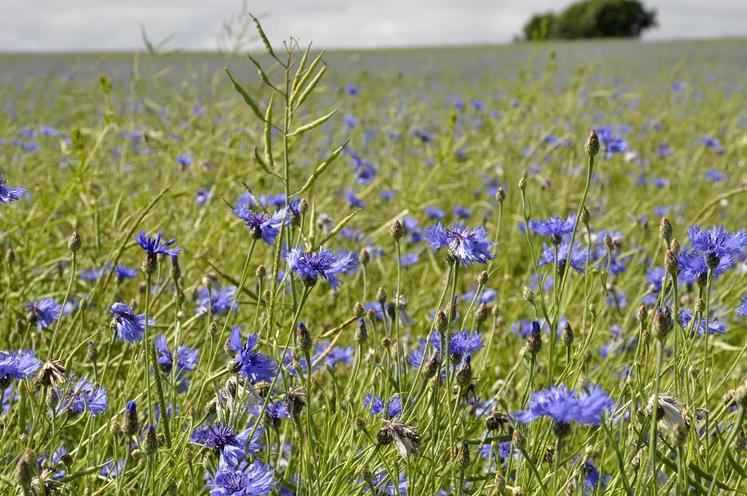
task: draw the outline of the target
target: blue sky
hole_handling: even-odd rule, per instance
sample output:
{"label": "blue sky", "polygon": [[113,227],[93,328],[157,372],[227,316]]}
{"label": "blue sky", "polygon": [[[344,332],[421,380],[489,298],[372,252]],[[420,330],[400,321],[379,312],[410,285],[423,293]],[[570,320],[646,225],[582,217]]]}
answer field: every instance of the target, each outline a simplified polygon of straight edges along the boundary
{"label": "blue sky", "polygon": [[[291,34],[305,42],[313,40],[318,47],[360,47],[438,45],[509,42],[532,13],[559,9],[571,2],[547,0],[373,0],[256,0],[247,2],[251,12],[263,14],[266,29],[272,40],[284,39]],[[172,34],[171,48],[215,50],[222,23],[241,10],[241,0],[3,0],[0,4],[0,51],[99,50],[122,50],[143,48],[139,25],[144,25],[150,37],[156,41]],[[646,39],[697,38],[724,36],[747,36],[747,0],[645,0],[646,5],[658,11],[660,27],[646,35]]]}

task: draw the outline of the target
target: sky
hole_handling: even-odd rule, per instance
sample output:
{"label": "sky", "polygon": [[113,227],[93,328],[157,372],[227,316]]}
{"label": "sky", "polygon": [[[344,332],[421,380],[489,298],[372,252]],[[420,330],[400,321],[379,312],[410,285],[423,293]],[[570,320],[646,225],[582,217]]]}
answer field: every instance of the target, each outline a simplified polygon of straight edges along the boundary
{"label": "sky", "polygon": [[[282,40],[291,35],[305,42],[314,41],[315,46],[327,48],[412,46],[507,43],[520,33],[524,23],[533,13],[559,9],[572,2],[561,0],[249,0],[247,6],[251,12],[260,15],[271,40]],[[242,10],[242,0],[0,0],[0,51],[101,51],[142,49],[141,25],[153,42],[173,35],[166,47],[179,49],[216,50],[223,23]],[[657,10],[660,27],[645,34],[644,39],[699,38],[725,36],[747,36],[747,0],[643,0],[646,6]]]}

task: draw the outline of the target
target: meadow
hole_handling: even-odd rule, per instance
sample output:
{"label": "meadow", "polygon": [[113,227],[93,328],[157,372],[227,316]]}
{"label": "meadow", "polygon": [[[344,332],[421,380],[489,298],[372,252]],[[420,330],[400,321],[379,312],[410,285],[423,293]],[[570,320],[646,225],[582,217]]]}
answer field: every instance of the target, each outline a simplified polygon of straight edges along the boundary
{"label": "meadow", "polygon": [[745,39],[648,43],[617,41],[433,49],[317,52],[296,41],[259,43],[251,57],[184,53],[0,55],[0,201],[2,240],[0,342],[0,495],[374,495],[747,494],[747,232],[747,95]]}

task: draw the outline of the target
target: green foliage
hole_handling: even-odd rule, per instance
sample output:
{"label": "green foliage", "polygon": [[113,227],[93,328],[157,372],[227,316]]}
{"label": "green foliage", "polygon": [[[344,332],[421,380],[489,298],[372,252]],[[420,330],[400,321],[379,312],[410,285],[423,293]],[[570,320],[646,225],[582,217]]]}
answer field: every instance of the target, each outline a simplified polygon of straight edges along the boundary
{"label": "green foliage", "polygon": [[622,38],[639,37],[644,30],[656,26],[656,12],[652,10],[646,10],[639,0],[585,0],[571,5],[558,14],[552,12],[534,15],[526,24],[523,29],[526,40],[569,39],[600,38],[611,37]]}

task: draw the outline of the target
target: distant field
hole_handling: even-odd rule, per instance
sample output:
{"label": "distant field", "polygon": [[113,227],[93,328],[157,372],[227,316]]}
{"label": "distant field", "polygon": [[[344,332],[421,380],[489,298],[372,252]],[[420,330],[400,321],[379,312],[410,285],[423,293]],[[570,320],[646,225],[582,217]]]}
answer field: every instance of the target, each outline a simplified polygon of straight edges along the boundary
{"label": "distant field", "polygon": [[[332,51],[297,75],[301,50],[287,72],[282,48],[256,56],[268,79],[263,83],[249,57],[212,54],[0,54],[0,244],[5,254],[0,266],[0,480],[1,494],[297,495],[742,494],[747,490],[747,277],[747,39],[650,43],[615,41],[400,50]],[[146,239],[161,231],[168,246]],[[227,66],[247,97],[232,87]]]}

